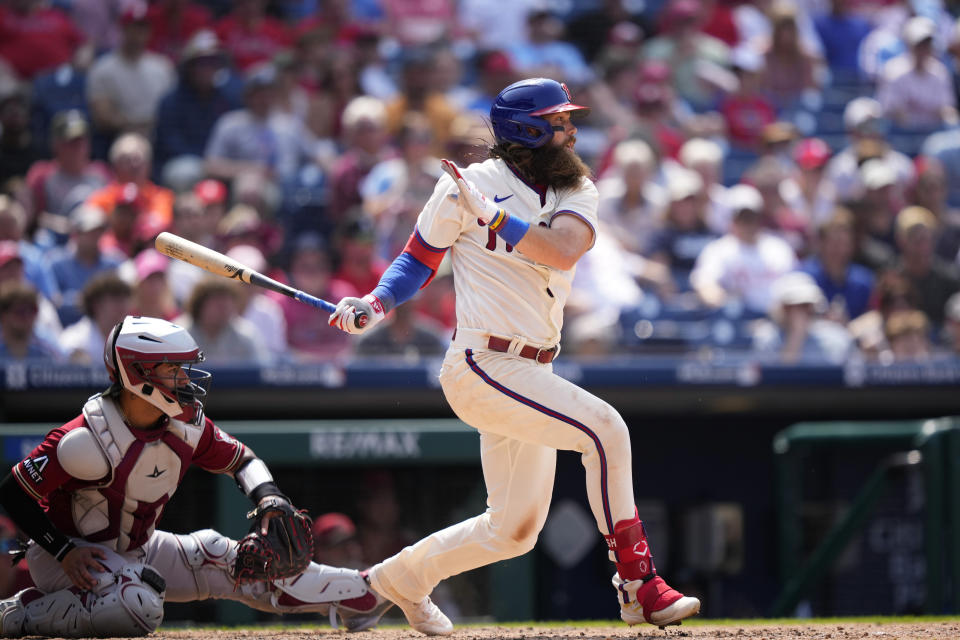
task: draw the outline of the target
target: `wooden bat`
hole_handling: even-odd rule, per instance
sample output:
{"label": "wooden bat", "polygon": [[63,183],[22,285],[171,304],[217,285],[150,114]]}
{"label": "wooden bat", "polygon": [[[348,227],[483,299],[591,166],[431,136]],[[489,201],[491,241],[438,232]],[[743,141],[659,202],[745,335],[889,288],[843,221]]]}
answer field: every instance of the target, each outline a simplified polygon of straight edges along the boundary
{"label": "wooden bat", "polygon": [[[155,243],[156,249],[166,255],[201,268],[211,273],[277,292],[319,309],[332,313],[337,308],[334,304],[272,279],[233,259],[219,252],[168,232],[162,232],[157,237]],[[354,322],[359,329],[367,324],[367,316],[359,313]]]}

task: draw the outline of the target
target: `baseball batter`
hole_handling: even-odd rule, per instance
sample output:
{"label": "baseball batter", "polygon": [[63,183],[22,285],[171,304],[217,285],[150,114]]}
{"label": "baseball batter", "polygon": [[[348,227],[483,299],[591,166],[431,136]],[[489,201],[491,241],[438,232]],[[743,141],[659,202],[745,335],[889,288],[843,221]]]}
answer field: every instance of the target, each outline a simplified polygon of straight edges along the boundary
{"label": "baseball batter", "polygon": [[[433,534],[370,569],[367,577],[375,591],[401,607],[412,627],[428,635],[446,635],[454,630],[450,621],[428,598],[432,590],[443,578],[531,550],[547,517],[558,449],[580,451],[585,470],[589,503],[616,567],[613,582],[626,623],[676,624],[699,611],[700,601],[673,590],[657,575],[642,522],[638,519],[633,494],[629,430],[612,406],[553,373],[551,363],[558,353],[563,313],[577,261],[594,244],[598,197],[587,168],[574,151],[577,130],[571,119],[589,110],[573,103],[565,84],[537,77],[510,85],[497,96],[490,114],[496,141],[487,160],[461,169],[443,160],[445,172],[421,213],[408,243],[370,295],[341,299],[329,322],[350,334],[369,330],[393,307],[408,299],[427,283],[449,249],[456,289],[457,329],[442,366],[440,381],[447,401],[462,420],[479,431],[488,509],[482,514]],[[353,324],[358,314],[366,314],[369,322],[360,330]]]}
{"label": "baseball batter", "polygon": [[391,604],[374,595],[359,572],[310,563],[301,574],[274,581],[237,581],[237,543],[210,528],[181,536],[155,529],[156,523],[191,464],[211,472],[232,474],[241,490],[264,512],[259,532],[266,535],[270,519],[294,511],[276,485],[266,465],[248,447],[221,430],[203,415],[202,403],[211,374],[192,367],[204,358],[188,331],[163,319],[128,317],[113,329],[105,345],[104,359],[113,384],[108,390],[87,400],[80,415],[50,433],[0,484],[0,500],[12,519],[32,539],[25,556],[35,585],[0,603],[0,632],[5,638],[32,635],[75,637],[141,636],[155,630],[162,620],[164,601],[182,602],[216,598],[238,600],[253,608],[274,613],[305,612],[338,613],[349,631],[371,627]]}

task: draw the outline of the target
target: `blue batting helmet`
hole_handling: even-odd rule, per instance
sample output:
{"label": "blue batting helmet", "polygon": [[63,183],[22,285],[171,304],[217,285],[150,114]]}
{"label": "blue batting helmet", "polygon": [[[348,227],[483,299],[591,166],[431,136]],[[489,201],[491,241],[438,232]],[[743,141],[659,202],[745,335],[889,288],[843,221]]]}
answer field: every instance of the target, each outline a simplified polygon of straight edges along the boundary
{"label": "blue batting helmet", "polygon": [[498,140],[517,143],[529,148],[542,147],[553,136],[553,129],[542,116],[554,113],[571,112],[571,116],[584,115],[589,112],[589,108],[571,103],[571,94],[566,85],[547,78],[532,78],[519,81],[503,89],[496,98],[491,109],[490,116],[494,134]]}

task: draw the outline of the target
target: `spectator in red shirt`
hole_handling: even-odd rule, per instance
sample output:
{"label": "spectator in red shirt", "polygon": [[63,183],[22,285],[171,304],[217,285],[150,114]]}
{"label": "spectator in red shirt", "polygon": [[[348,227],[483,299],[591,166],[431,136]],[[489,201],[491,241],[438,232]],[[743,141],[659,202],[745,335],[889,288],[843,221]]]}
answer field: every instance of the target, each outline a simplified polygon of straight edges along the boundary
{"label": "spectator in red shirt", "polygon": [[52,236],[51,243],[63,245],[69,232],[68,215],[71,206],[75,204],[76,190],[85,188],[93,191],[106,185],[110,178],[110,170],[103,162],[90,160],[90,126],[83,114],[77,110],[67,110],[54,116],[51,127],[53,160],[35,162],[27,173],[26,181],[31,197],[30,219]]}
{"label": "spectator in red shirt", "polygon": [[357,211],[357,215],[346,221],[336,235],[337,270],[333,275],[333,282],[344,281],[358,291],[364,291],[368,285],[376,287],[387,265],[376,253],[376,234],[373,225],[369,219],[363,216],[362,212]]}
{"label": "spectator in red shirt", "polygon": [[764,126],[776,121],[776,112],[770,101],[759,92],[760,74],[763,69],[763,60],[759,55],[745,48],[739,48],[732,57],[733,69],[739,82],[739,88],[722,101],[720,110],[726,122],[731,143],[738,148],[750,151],[756,151],[761,141],[761,136]]}
{"label": "spectator in red shirt", "polygon": [[213,24],[213,16],[207,8],[189,0],[157,0],[147,10],[147,20],[151,28],[148,48],[176,60],[184,46],[194,33],[205,28],[211,28]]}
{"label": "spectator in red shirt", "polygon": [[225,49],[229,52],[238,68],[244,70],[259,62],[269,61],[275,55],[293,44],[292,35],[284,23],[265,14],[265,0],[235,0],[234,10],[216,24],[215,30]]}
{"label": "spectator in red shirt", "polygon": [[40,0],[10,0],[0,5],[0,57],[6,60],[23,80],[31,79],[40,72],[60,65],[70,60],[85,43],[85,37],[64,12],[58,9],[45,6]]}
{"label": "spectator in red shirt", "polygon": [[[281,305],[287,325],[287,340],[294,358],[304,360],[341,361],[350,355],[354,344],[346,333],[330,330],[326,315],[289,297],[268,292]],[[317,234],[307,233],[297,238],[290,259],[288,274],[289,282],[295,287],[309,294],[328,300],[337,300],[342,294],[355,295],[356,290],[343,281],[338,282],[331,279],[330,261],[323,238]]]}

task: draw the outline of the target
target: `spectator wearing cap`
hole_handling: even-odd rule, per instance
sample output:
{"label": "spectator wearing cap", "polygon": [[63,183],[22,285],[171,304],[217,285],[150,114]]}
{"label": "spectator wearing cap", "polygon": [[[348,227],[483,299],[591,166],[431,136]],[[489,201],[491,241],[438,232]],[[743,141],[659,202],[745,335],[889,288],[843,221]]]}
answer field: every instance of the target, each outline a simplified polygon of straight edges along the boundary
{"label": "spectator wearing cap", "polygon": [[358,569],[364,569],[370,564],[363,557],[354,522],[344,514],[336,512],[329,512],[320,515],[314,519],[312,528],[314,545],[313,562],[330,566]]}
{"label": "spectator wearing cap", "polygon": [[40,248],[30,241],[27,236],[28,220],[25,207],[18,201],[7,195],[0,192],[0,241],[8,241],[13,243],[17,248],[16,252],[22,265],[23,277],[45,298],[52,300],[58,299],[59,292],[48,262]]}
{"label": "spectator wearing cap", "polygon": [[844,325],[824,317],[827,307],[826,297],[811,276],[803,272],[795,271],[781,276],[772,285],[772,303],[768,320],[759,322],[753,329],[753,352],[764,358],[787,364],[818,364],[842,365],[855,351],[855,344]]}
{"label": "spectator wearing cap", "polygon": [[85,44],[85,37],[62,10],[49,6],[39,0],[17,0],[0,4],[0,57],[11,65],[21,79],[29,80],[42,71],[56,67],[68,61]]}
{"label": "spectator wearing cap", "polygon": [[131,315],[136,315],[160,318],[171,321],[180,315],[180,311],[171,292],[167,273],[169,266],[170,259],[153,248],[147,248],[138,253],[132,260],[134,294]]}
{"label": "spectator wearing cap", "polygon": [[918,308],[919,296],[908,280],[898,270],[886,269],[876,274],[876,276],[870,310],[852,319],[847,326],[857,343],[861,353],[871,360],[878,360],[888,347],[884,331],[886,321],[893,312],[900,310],[914,310]]}
{"label": "spectator wearing cap", "polygon": [[706,221],[711,230],[720,235],[729,227],[730,211],[726,203],[727,188],[721,182],[723,174],[724,151],[720,144],[712,140],[704,138],[693,138],[684,143],[679,152],[680,163],[685,167],[698,173],[702,181],[702,189],[699,196],[706,204]]}
{"label": "spectator wearing cap", "polygon": [[486,159],[486,150],[492,145],[493,137],[483,117],[476,112],[468,111],[457,116],[451,125],[451,136],[447,143],[447,149],[444,157],[448,158],[459,166],[466,166],[475,162],[481,162]]}
{"label": "spectator wearing cap", "polygon": [[761,84],[764,60],[761,56],[749,49],[741,48],[734,51],[732,66],[737,79],[737,89],[722,100],[719,109],[725,120],[731,144],[741,150],[756,152],[760,151],[764,127],[776,121],[776,111],[772,103],[761,91]]}
{"label": "spectator wearing cap", "polygon": [[812,277],[823,293],[829,305],[829,316],[834,320],[846,323],[866,312],[869,307],[874,284],[873,271],[853,262],[856,233],[853,215],[847,208],[837,207],[831,216],[818,225],[814,254],[805,259],[800,268]]}
{"label": "spectator wearing cap", "polygon": [[818,70],[819,60],[804,48],[800,38],[797,20],[797,11],[792,3],[778,2],[771,7],[769,16],[772,24],[772,35],[764,56],[764,68],[760,83],[761,90],[770,100],[781,117],[796,112],[806,101],[815,100],[821,83],[818,78]]}
{"label": "spectator wearing cap", "polygon": [[831,156],[830,148],[824,141],[818,138],[803,139],[793,147],[792,156],[796,169],[789,178],[782,183],[780,191],[787,206],[801,217],[806,223],[808,228],[812,230],[832,216],[837,200],[836,189],[830,181],[825,179],[825,168]]}
{"label": "spectator wearing cap", "polygon": [[226,113],[240,107],[239,96],[231,80],[233,76],[226,71],[226,58],[214,33],[209,30],[200,30],[193,35],[180,52],[178,68],[178,81],[175,87],[161,99],[157,112],[157,122],[154,136],[156,164],[168,185],[176,181],[181,190],[198,181],[203,171],[203,159],[207,144],[218,119]]}
{"label": "spectator wearing cap", "polygon": [[103,357],[105,339],[111,329],[124,319],[130,311],[132,300],[132,286],[111,270],[94,276],[84,286],[81,297],[83,315],[75,322],[65,328],[59,339],[60,348],[70,362],[78,364],[91,365],[98,363]]}
{"label": "spectator wearing cap", "polygon": [[621,141],[614,147],[611,167],[597,184],[599,194],[598,215],[627,251],[639,254],[648,250],[651,235],[659,226],[663,210],[668,204],[668,196],[665,189],[656,182],[660,167],[654,151],[646,141],[638,138]]}
{"label": "spectator wearing cap", "polygon": [[375,165],[396,155],[389,145],[389,134],[387,128],[387,109],[383,101],[369,96],[358,96],[348,103],[342,114],[342,142],[344,150],[331,170],[329,217],[333,222],[340,222],[347,211],[353,207],[363,204],[359,186]]}
{"label": "spectator wearing cap", "polygon": [[881,353],[880,358],[883,363],[898,362],[922,363],[928,361],[932,358],[931,331],[930,321],[924,311],[914,310],[898,310],[890,314],[884,325],[884,332],[889,351]]}
{"label": "spectator wearing cap", "polygon": [[797,254],[806,255],[812,231],[810,221],[801,213],[794,210],[785,196],[794,171],[786,165],[783,158],[770,155],[761,157],[743,176],[743,182],[756,188],[762,198],[761,223],[763,228],[787,241]]}
{"label": "spectator wearing cap", "polygon": [[724,306],[731,302],[739,302],[748,313],[766,314],[772,305],[771,284],[782,275],[795,269],[797,261],[794,251],[783,239],[762,229],[763,198],[757,188],[741,183],[728,191],[728,204],[733,212],[729,231],[704,247],[697,259],[690,277],[691,286],[705,304],[714,308]]}
{"label": "spectator wearing cap", "polygon": [[[237,283],[236,290],[240,316],[252,324],[258,337],[272,361],[282,361],[289,358],[289,348],[287,342],[287,327],[283,309],[275,299],[267,295],[264,289]],[[270,266],[259,248],[248,244],[239,244],[227,251],[227,256],[261,273],[270,273]]]}
{"label": "spectator wearing cap", "polygon": [[[326,315],[318,313],[312,308],[288,297],[270,292],[271,296],[278,302],[283,310],[287,328],[287,339],[293,358],[303,361],[343,361],[351,354],[354,345],[346,333],[330,331]],[[286,276],[291,285],[311,295],[328,300],[357,295],[357,290],[342,281],[338,283],[332,280],[331,261],[325,241],[319,234],[305,233],[297,238],[291,251]]]}
{"label": "spectator wearing cap", "polygon": [[254,326],[239,315],[238,284],[224,279],[208,277],[200,281],[194,288],[184,308],[186,314],[175,320],[193,335],[205,356],[205,362],[212,367],[227,365],[263,366],[270,362],[270,358]]}
{"label": "spectator wearing cap", "polygon": [[860,166],[865,159],[858,150],[862,145],[869,144],[876,149],[874,155],[881,156],[893,170],[898,191],[902,192],[914,177],[914,168],[911,159],[904,154],[892,148],[885,139],[886,123],[884,119],[883,109],[879,102],[873,98],[863,96],[850,101],[845,108],[843,116],[844,125],[850,144],[839,151],[829,161],[826,168],[826,178],[836,187],[838,202],[849,202],[861,198],[865,192],[860,170]]}
{"label": "spectator wearing cap", "polygon": [[895,267],[910,283],[919,295],[919,309],[924,312],[935,327],[939,328],[943,323],[945,305],[950,296],[960,290],[960,272],[955,264],[946,262],[938,257],[934,251],[937,222],[935,216],[928,210],[921,207],[911,206],[902,210],[896,217],[896,241],[900,256]]}
{"label": "spectator wearing cap", "polygon": [[0,79],[0,186],[12,178],[23,179],[28,172],[31,165],[45,155],[30,127],[30,102],[24,87],[15,82]]}
{"label": "spectator wearing cap", "polygon": [[196,33],[205,29],[211,29],[213,25],[213,17],[211,11],[201,3],[190,0],[157,0],[148,7],[146,19],[150,25],[149,49],[162,54],[175,61],[181,59],[181,52],[189,46],[189,42]]}
{"label": "spectator wearing cap", "polygon": [[636,83],[632,97],[634,111],[630,115],[632,120],[627,138],[641,138],[648,141],[661,159],[668,158],[676,159],[686,136],[677,117],[679,100],[671,84],[671,70],[667,63],[657,60],[649,60],[642,63],[639,69],[639,82]]}
{"label": "spectator wearing cap", "polygon": [[234,0],[233,10],[215,24],[215,30],[224,47],[239,70],[245,71],[260,63],[270,60],[279,52],[293,45],[292,33],[283,22],[266,14],[266,0]]}
{"label": "spectator wearing cap", "polygon": [[42,336],[49,343],[55,343],[62,329],[55,306],[48,298],[38,292],[32,282],[24,276],[24,260],[21,253],[21,247],[15,242],[8,240],[0,240],[0,286],[9,283],[23,285],[31,290],[36,309],[33,325],[37,334]]}
{"label": "spectator wearing cap", "polygon": [[221,218],[225,215],[227,207],[227,189],[225,184],[217,180],[208,178],[201,181],[194,185],[192,191],[199,199],[205,210],[205,214],[218,223]]}
{"label": "spectator wearing cap", "polygon": [[107,227],[107,215],[99,208],[92,205],[80,205],[70,215],[70,239],[66,246],[52,252],[50,258],[51,268],[60,292],[60,301],[58,309],[62,325],[66,327],[78,320],[82,314],[81,302],[83,289],[93,277],[103,272],[116,270],[126,257],[118,251],[101,251],[100,241]]}
{"label": "spectator wearing cap", "polygon": [[858,56],[860,44],[870,32],[871,26],[869,22],[850,10],[851,0],[831,0],[829,12],[814,18],[814,25],[823,45],[825,61],[831,70],[846,73],[848,77],[857,75],[859,71],[859,61]]}
{"label": "spectator wearing cap", "polygon": [[124,10],[120,19],[122,26],[120,42],[116,49],[98,58],[91,66],[87,80],[87,95],[92,121],[97,131],[109,139],[125,132],[136,132],[148,137],[154,128],[157,107],[161,99],[174,85],[176,77],[172,64],[166,57],[146,49],[151,29],[146,19],[147,5],[144,0],[133,0]]}
{"label": "spectator wearing cap", "polygon": [[896,189],[896,175],[888,163],[883,157],[876,157],[865,161],[860,168],[861,180],[864,186],[864,196],[851,204],[855,214],[858,233],[856,261],[876,271],[889,266],[896,252],[894,221],[903,204]]}
{"label": "spectator wearing cap", "polygon": [[515,67],[508,53],[501,49],[494,49],[480,52],[477,57],[477,78],[474,84],[475,96],[465,105],[466,109],[488,117],[490,110],[497,95],[502,89],[516,81],[519,77]]}
{"label": "spectator wearing cap", "polygon": [[958,261],[960,253],[960,211],[948,203],[948,183],[947,170],[943,163],[936,157],[919,156],[915,159],[916,179],[908,194],[909,203],[921,206],[931,211],[938,220],[938,229],[936,251],[937,255],[950,262]]}
{"label": "spectator wearing cap", "polygon": [[706,200],[702,197],[703,181],[699,174],[693,170],[680,167],[667,173],[667,191],[669,195],[669,204],[665,211],[661,228],[654,232],[646,256],[670,270],[678,291],[690,291],[689,276],[699,255],[707,245],[719,236],[708,227],[706,220]]}
{"label": "spectator wearing cap", "polygon": [[255,172],[284,184],[292,183],[303,164],[324,158],[326,147],[294,116],[277,110],[277,71],[273,64],[265,63],[248,70],[244,83],[244,107],[225,113],[216,122],[209,138],[204,154],[206,175],[228,182],[245,173]]}
{"label": "spectator wearing cap", "polygon": [[716,78],[730,65],[730,49],[721,41],[699,30],[707,16],[703,15],[700,3],[695,0],[669,0],[660,15],[660,34],[646,42],[643,50],[645,59],[664,61],[668,64],[672,72],[673,83],[679,94],[697,110],[704,110],[715,105],[718,89],[710,81]]}
{"label": "spectator wearing cap", "polygon": [[74,205],[74,195],[83,189],[91,192],[103,187],[109,182],[111,176],[109,168],[103,162],[91,159],[89,122],[80,110],[68,110],[56,114],[52,120],[50,136],[52,143],[53,158],[48,161],[38,161],[32,165],[26,177],[26,185],[31,195],[30,202],[32,209],[30,217],[35,220],[39,231],[47,238],[45,244],[52,245],[66,242],[70,230],[69,219],[70,207]]}
{"label": "spectator wearing cap", "polygon": [[885,115],[901,127],[919,130],[930,130],[939,128],[945,124],[955,124],[958,119],[955,89],[951,75],[946,66],[934,56],[933,43],[936,26],[929,18],[917,16],[908,20],[903,26],[902,37],[909,48],[908,52],[886,63],[881,71],[877,87],[877,98],[883,108]]}
{"label": "spectator wearing cap", "polygon": [[112,220],[118,206],[129,206],[138,212],[134,222],[133,235],[128,238],[133,244],[150,242],[157,233],[169,227],[172,221],[172,210],[174,195],[171,190],[156,184],[149,179],[152,162],[152,145],[145,137],[137,133],[127,133],[118,137],[110,148],[109,159],[115,176],[109,184],[90,195],[87,202],[103,209]]}
{"label": "spectator wearing cap", "polygon": [[[8,363],[12,361],[59,362],[64,358],[55,341],[47,338],[37,328],[38,306],[38,293],[28,284],[21,281],[0,280],[0,362]],[[4,251],[0,247],[0,270],[4,269]]]}

